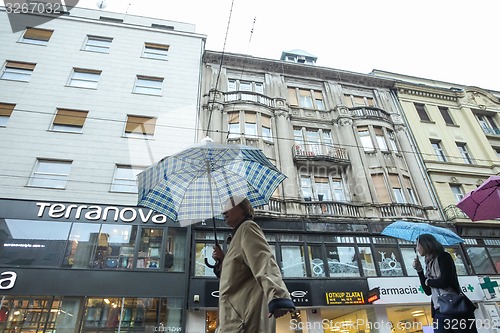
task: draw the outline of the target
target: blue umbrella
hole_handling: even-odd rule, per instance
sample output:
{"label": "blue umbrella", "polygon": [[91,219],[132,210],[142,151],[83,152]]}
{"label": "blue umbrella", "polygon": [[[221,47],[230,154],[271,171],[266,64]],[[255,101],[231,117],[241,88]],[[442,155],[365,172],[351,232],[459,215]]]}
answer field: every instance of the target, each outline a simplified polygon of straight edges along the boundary
{"label": "blue umbrella", "polygon": [[448,229],[431,225],[424,222],[410,222],[401,220],[392,223],[385,228],[381,233],[382,235],[389,236],[409,241],[415,242],[418,237],[423,234],[430,234],[434,236],[438,242],[439,242],[443,245],[453,245],[465,241],[463,239],[452,231]]}
{"label": "blue umbrella", "polygon": [[278,186],[286,177],[267,158],[260,149],[242,145],[230,144],[217,144],[207,137],[200,144],[196,144],[174,155],[165,158],[145,170],[138,175],[138,205],[147,207],[168,217],[184,226],[208,219],[222,218],[222,206],[229,198],[234,196],[247,197],[251,204],[255,207],[267,204],[271,196]]}

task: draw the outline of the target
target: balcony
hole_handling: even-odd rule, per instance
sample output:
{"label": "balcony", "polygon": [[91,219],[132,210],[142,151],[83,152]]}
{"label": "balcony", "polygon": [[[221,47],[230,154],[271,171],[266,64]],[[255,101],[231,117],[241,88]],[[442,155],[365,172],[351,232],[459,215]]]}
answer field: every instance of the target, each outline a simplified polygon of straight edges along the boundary
{"label": "balcony", "polygon": [[387,204],[379,205],[378,207],[382,218],[409,218],[407,217],[416,218],[420,218],[424,219],[428,216],[425,211],[422,207],[412,204],[404,203],[401,204],[397,203]]}
{"label": "balcony", "polygon": [[455,205],[454,204],[450,204],[443,209],[443,212],[447,221],[449,221],[459,219],[469,219],[469,217],[459,208]]}
{"label": "balcony", "polygon": [[353,117],[360,118],[382,119],[388,122],[392,123],[389,113],[381,109],[376,108],[372,107],[354,107],[349,109]]}
{"label": "balcony", "polygon": [[299,161],[299,160],[306,161],[317,160],[330,161],[342,164],[350,164],[350,162],[346,148],[341,148],[330,145],[318,144],[295,144],[292,152],[294,160]]}
{"label": "balcony", "polygon": [[275,100],[259,93],[248,91],[238,91],[234,92],[230,92],[224,93],[224,103],[247,102],[260,104],[271,108],[276,106]]}

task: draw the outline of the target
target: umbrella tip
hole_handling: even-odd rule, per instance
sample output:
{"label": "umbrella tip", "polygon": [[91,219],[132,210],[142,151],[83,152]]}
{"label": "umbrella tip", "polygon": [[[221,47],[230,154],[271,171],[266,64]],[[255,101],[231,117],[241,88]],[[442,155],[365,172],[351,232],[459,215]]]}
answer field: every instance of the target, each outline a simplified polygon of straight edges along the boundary
{"label": "umbrella tip", "polygon": [[212,142],[212,143],[214,142],[213,139],[212,139],[208,136],[205,137],[205,138],[201,140],[201,143],[205,143]]}

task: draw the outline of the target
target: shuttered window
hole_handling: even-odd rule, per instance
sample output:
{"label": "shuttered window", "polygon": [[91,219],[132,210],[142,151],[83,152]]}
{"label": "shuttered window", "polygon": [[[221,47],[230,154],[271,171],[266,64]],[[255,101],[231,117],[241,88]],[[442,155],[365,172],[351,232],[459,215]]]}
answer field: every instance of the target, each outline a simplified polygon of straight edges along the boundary
{"label": "shuttered window", "polygon": [[160,44],[154,43],[147,43],[146,41],[143,52],[143,56],[144,58],[148,58],[162,60],[167,60],[168,53],[169,49],[169,45]]}
{"label": "shuttered window", "polygon": [[390,203],[391,201],[387,187],[384,181],[384,177],[383,174],[372,174],[372,180],[380,203]]}
{"label": "shuttered window", "polygon": [[28,82],[33,72],[36,65],[35,63],[31,63],[11,61],[7,61],[2,71],[0,78],[2,79],[19,81]]}
{"label": "shuttered window", "polygon": [[47,44],[51,37],[53,33],[53,30],[42,29],[38,28],[27,28],[20,42],[27,43],[40,45],[44,45]]}
{"label": "shuttered window", "polygon": [[53,123],[53,130],[62,131],[77,132],[81,132],[83,126],[85,122],[88,112],[86,111],[75,110],[65,109],[58,109],[55,117]]}
{"label": "shuttered window", "polygon": [[141,137],[148,136],[153,136],[154,134],[156,123],[156,118],[139,116],[135,116],[129,115],[127,119],[125,130],[125,136],[137,136]]}
{"label": "shuttered window", "polygon": [[69,82],[69,86],[75,87],[86,88],[96,89],[101,72],[100,70],[95,70],[78,68],[74,68]]}
{"label": "shuttered window", "polygon": [[8,120],[10,117],[15,107],[15,104],[1,103],[0,104],[0,125],[1,127],[5,127],[7,124]]}
{"label": "shuttered window", "polygon": [[288,92],[289,104],[293,106],[298,106],[298,100],[295,88],[288,88]]}
{"label": "shuttered window", "polygon": [[163,78],[159,77],[155,77],[143,76],[138,75],[135,84],[133,92],[136,93],[146,94],[153,95],[162,95]]}

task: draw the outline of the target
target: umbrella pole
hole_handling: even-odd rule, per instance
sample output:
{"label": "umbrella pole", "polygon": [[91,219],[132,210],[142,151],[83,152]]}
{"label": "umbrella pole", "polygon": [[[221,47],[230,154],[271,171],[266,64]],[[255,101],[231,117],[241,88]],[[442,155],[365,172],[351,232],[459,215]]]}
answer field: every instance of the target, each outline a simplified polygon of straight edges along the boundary
{"label": "umbrella pole", "polygon": [[[213,200],[212,185],[211,172],[210,165],[208,160],[205,161],[206,165],[208,182],[209,182],[210,200],[211,204],[212,216],[212,221],[215,240],[215,246],[219,246],[217,235],[215,218],[214,213]],[[205,262],[206,266],[210,268],[214,268],[219,265],[219,261],[217,259],[216,261],[214,265],[213,265],[209,263],[207,258],[205,258]]]}

